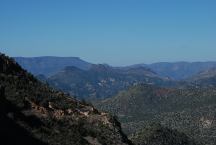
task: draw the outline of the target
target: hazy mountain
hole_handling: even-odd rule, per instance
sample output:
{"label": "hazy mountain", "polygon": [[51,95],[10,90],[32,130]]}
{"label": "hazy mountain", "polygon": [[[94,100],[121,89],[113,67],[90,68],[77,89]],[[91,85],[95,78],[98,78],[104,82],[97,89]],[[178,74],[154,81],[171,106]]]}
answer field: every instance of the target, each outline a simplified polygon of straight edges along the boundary
{"label": "hazy mountain", "polygon": [[94,108],[94,107],[83,102],[78,101],[71,97],[61,92],[53,90],[53,89],[40,82],[24,70],[13,60],[2,54],[0,56],[0,124],[1,130],[0,128],[1,143],[9,145],[46,145],[90,145],[105,144],[110,145],[117,144],[121,145],[132,144],[123,133],[122,134],[120,123],[113,117],[106,113],[100,112]]}
{"label": "hazy mountain", "polygon": [[197,74],[185,80],[188,82],[194,84],[198,86],[205,87],[215,87],[216,85],[216,68],[210,68],[212,69],[208,69],[204,71],[200,72]]}
{"label": "hazy mountain", "polygon": [[54,74],[60,71],[67,66],[74,66],[79,68],[85,70],[90,68],[91,64],[85,61],[84,61],[77,57],[57,57],[49,56],[45,56],[43,57],[16,57],[14,58],[22,67],[30,72],[35,75],[39,75],[42,74],[46,76],[49,76]]}
{"label": "hazy mountain", "polygon": [[157,62],[159,63],[147,64],[140,64],[129,66],[130,67],[137,67],[144,66],[149,68],[158,74],[158,75],[165,76],[169,77],[176,80],[180,80],[185,79],[194,75],[202,71],[204,71],[211,68],[216,67],[216,62]]}
{"label": "hazy mountain", "polygon": [[120,92],[119,94],[111,98],[102,101],[98,104],[95,105],[101,109],[112,113],[118,116],[123,126],[123,129],[129,134],[133,133],[140,129],[141,129],[151,122],[156,122],[160,123],[165,126],[179,131],[184,133],[192,138],[194,138],[198,141],[202,141],[205,145],[213,145],[216,141],[215,137],[216,135],[216,118],[215,120],[216,112],[216,88],[197,88],[175,89],[170,89],[164,88],[148,85],[138,85],[130,88],[129,90]]}
{"label": "hazy mountain", "polygon": [[78,97],[87,99],[91,98],[104,98],[112,96],[118,92],[127,88],[132,85],[135,85],[141,83],[153,84],[162,85],[168,85],[172,82],[169,79],[160,77],[155,73],[149,69],[144,67],[130,68],[116,68],[106,65],[98,64],[100,65],[93,65],[87,70],[82,70],[78,68],[74,67],[67,67],[63,70],[56,74],[48,78],[48,83],[53,86]]}
{"label": "hazy mountain", "polygon": [[[77,57],[54,57],[50,56],[46,57],[47,56],[43,57],[15,57],[15,60],[24,68],[30,72],[35,75],[39,75],[41,74],[46,76],[50,76],[55,74],[62,70],[63,69],[68,66],[74,66],[78,68],[83,70],[87,70],[91,67],[91,63],[84,61]],[[159,63],[147,64],[139,64],[126,67],[119,67],[117,68],[124,69],[145,67],[150,69],[155,72],[162,77],[169,77],[176,80],[180,80],[185,79],[194,75],[200,72],[211,68],[216,67],[216,62],[157,62]]]}

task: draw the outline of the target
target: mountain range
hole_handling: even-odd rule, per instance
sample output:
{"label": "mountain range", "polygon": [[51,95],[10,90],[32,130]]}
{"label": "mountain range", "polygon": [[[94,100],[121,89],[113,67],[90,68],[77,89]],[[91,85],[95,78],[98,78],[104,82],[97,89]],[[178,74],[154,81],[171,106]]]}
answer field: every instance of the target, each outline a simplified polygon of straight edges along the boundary
{"label": "mountain range", "polygon": [[[14,58],[22,67],[30,72],[35,75],[43,74],[44,76],[48,76],[53,75],[64,69],[65,67],[70,66],[74,66],[78,68],[83,70],[87,70],[91,67],[92,63],[87,62],[77,57],[54,57],[50,56],[52,57],[16,57]],[[149,64],[138,64],[125,67],[119,67],[122,68],[128,68],[145,67],[150,69],[162,77],[169,77],[175,80],[180,80],[188,78],[202,71],[204,71],[208,69],[216,67],[216,62],[214,61],[202,62],[185,62],[181,61],[183,62],[161,62]]]}
{"label": "mountain range", "polygon": [[198,86],[205,87],[215,87],[216,85],[216,68],[211,68],[200,72],[195,75],[194,75],[186,80],[187,82],[191,82],[196,85]]}
{"label": "mountain range", "polygon": [[216,131],[215,133],[216,125],[215,113],[216,111],[216,88],[204,88],[188,87],[183,89],[173,88],[164,88],[156,86],[150,85],[140,85],[134,86],[129,89],[125,91],[120,92],[114,97],[103,100],[94,104],[102,110],[110,112],[118,117],[123,126],[123,130],[129,135],[134,133],[138,131],[149,124],[153,122],[158,123],[170,128],[175,129],[186,134],[191,138],[206,145],[213,145],[216,141]]}
{"label": "mountain range", "polygon": [[101,99],[113,96],[121,90],[124,90],[131,86],[142,83],[151,84],[164,85],[168,85],[172,82],[169,79],[160,77],[155,73],[149,69],[144,67],[130,68],[116,68],[105,65],[92,65],[89,70],[82,70],[73,66],[67,67],[58,73],[46,79],[49,84],[54,87],[62,90],[80,98],[89,99]]}
{"label": "mountain range", "polygon": [[91,105],[84,102],[81,102],[68,95],[63,93],[64,92],[57,91],[40,82],[32,75],[23,69],[12,59],[0,53],[0,113],[0,127],[1,125],[0,133],[1,143],[9,145],[31,145],[29,144],[38,145],[89,145],[104,144],[111,145],[116,144],[123,145],[132,144],[123,133],[119,122],[112,116],[107,113],[100,112]]}
{"label": "mountain range", "polygon": [[[94,64],[86,62],[78,58],[70,58],[70,62],[64,62],[63,58],[59,58],[53,57],[48,63],[44,62],[46,59],[38,57],[36,61],[28,61],[29,58],[23,58],[21,62],[17,57],[18,63],[33,74],[44,83],[39,82],[35,77],[25,71],[28,77],[34,80],[45,88],[53,90],[57,89],[54,94],[64,91],[63,95],[74,100],[75,104],[79,104],[88,108],[83,113],[85,114],[89,107],[93,109],[93,116],[100,118],[104,111],[116,116],[118,119],[105,113],[115,127],[112,129],[118,128],[117,134],[115,133],[108,137],[106,136],[109,131],[102,127],[97,129],[90,138],[86,138],[86,134],[78,132],[79,136],[78,138],[82,138],[78,144],[89,143],[98,144],[98,142],[105,144],[121,143],[125,144],[146,145],[192,145],[197,144],[213,145],[216,141],[215,127],[216,122],[215,117],[216,105],[216,88],[215,84],[216,72],[216,62],[195,62],[191,63],[187,62],[165,63],[167,62],[148,64],[140,64],[123,67],[114,67],[104,64]],[[64,111],[60,106],[67,106],[67,100],[59,104],[62,100],[47,98],[47,94],[43,99],[45,92],[36,89],[36,92],[40,92],[39,95],[33,93],[33,96],[40,96],[32,99],[41,107],[45,107],[49,112],[49,100],[51,99],[56,106]],[[41,132],[37,130],[38,134],[31,133],[30,137],[42,143],[48,143],[40,136]],[[92,133],[92,128],[87,126],[92,118],[88,116],[84,122],[84,130]],[[100,111],[84,101],[78,101],[74,98],[90,100]],[[102,138],[94,136],[101,131],[106,133]],[[32,85],[27,81],[25,88],[32,93],[32,89],[28,90]],[[21,75],[15,73],[14,79]],[[129,136],[130,140],[122,133],[124,132]],[[60,128],[63,127],[57,123],[54,123]],[[32,130],[29,131],[24,128],[25,132],[32,132]],[[117,119],[122,123],[122,131],[121,126]],[[77,105],[78,110],[83,110]],[[57,135],[56,138],[64,138]],[[14,123],[20,125],[19,121]],[[30,128],[27,124],[23,126]],[[61,63],[56,63],[59,59]],[[46,104],[48,99],[48,109]],[[65,136],[66,140],[70,136]],[[16,66],[13,70],[17,71]],[[79,125],[80,120],[76,121]],[[45,103],[41,105],[40,101]],[[43,122],[46,126],[47,122]],[[103,139],[105,135],[107,139]],[[75,97],[70,97],[69,94],[73,96]],[[48,113],[53,115],[53,112]],[[116,134],[119,137],[115,138]],[[9,59],[8,62],[13,61]],[[39,64],[36,68],[37,62]],[[63,119],[65,123],[68,122]]]}
{"label": "mountain range", "polygon": [[59,57],[49,56],[46,56],[42,57],[15,57],[16,62],[20,64],[22,67],[30,72],[35,75],[39,75],[43,74],[44,76],[48,76],[53,75],[57,73],[67,66],[74,66],[81,69],[86,70],[90,68],[91,64],[83,60],[82,60],[78,57]]}
{"label": "mountain range", "polygon": [[[164,145],[199,145],[192,140],[191,140],[186,135],[175,130],[168,129],[161,126],[159,128],[155,128],[155,126],[150,126],[151,129],[144,132],[139,132],[132,137],[133,142],[131,142],[123,132],[121,128],[121,125],[116,118],[109,114],[104,112],[98,111],[95,107],[88,103],[79,101],[65,93],[56,90],[37,80],[34,76],[23,69],[12,59],[0,53],[0,123],[1,131],[0,129],[1,142],[8,145],[17,145],[21,144],[26,145],[32,144],[33,145],[109,145],[151,145],[155,144]],[[151,134],[150,136],[146,136],[146,134]],[[156,140],[151,137],[156,137]],[[161,133],[158,134],[159,129]],[[168,135],[166,131],[170,132]]]}
{"label": "mountain range", "polygon": [[194,85],[205,86],[199,84],[204,84],[208,83],[210,87],[214,82],[212,78],[209,79],[205,78],[205,83],[199,83],[200,81],[194,79],[199,77],[200,72],[216,68],[216,62],[193,62],[195,63],[184,62],[168,63],[164,62],[151,64],[148,65],[144,64],[140,64],[124,67],[113,67],[108,65],[102,64],[94,64],[84,61],[79,58],[75,57],[42,57],[28,58],[18,57],[14,59],[20,64],[20,65],[33,74],[40,80],[46,82],[55,88],[59,89],[76,97],[80,99],[86,99],[90,100],[101,99],[107,98],[115,95],[120,91],[127,89],[131,86],[138,84],[152,84],[160,86],[178,87],[180,86],[184,87],[188,85]]}

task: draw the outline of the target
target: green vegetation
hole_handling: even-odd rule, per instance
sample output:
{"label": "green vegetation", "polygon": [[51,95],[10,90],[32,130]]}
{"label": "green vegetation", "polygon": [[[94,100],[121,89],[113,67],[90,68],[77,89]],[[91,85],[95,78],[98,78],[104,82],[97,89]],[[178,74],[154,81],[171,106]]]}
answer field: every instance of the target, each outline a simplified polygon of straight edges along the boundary
{"label": "green vegetation", "polygon": [[215,119],[216,105],[216,89],[212,88],[198,88],[190,87],[183,89],[178,89],[162,88],[154,86],[148,85],[138,85],[131,88],[127,91],[120,92],[120,93],[112,98],[107,99],[95,104],[99,109],[110,112],[117,116],[122,124],[124,130],[127,134],[131,134],[143,128],[147,125],[152,122],[157,122],[168,128],[175,129],[179,131],[184,133],[190,137],[195,139],[199,142],[203,142],[203,144],[210,145],[214,144],[215,140],[216,132]]}
{"label": "green vegetation", "polygon": [[32,144],[39,145],[47,144],[52,145],[81,145],[94,144],[93,141],[102,144],[110,145],[117,144],[121,145],[132,144],[122,132],[120,124],[116,119],[109,115],[98,111],[92,106],[81,102],[61,92],[55,90],[40,82],[24,70],[13,60],[2,54],[0,56],[0,90],[1,94],[0,99],[0,125],[1,129],[0,134],[3,139],[7,144],[12,145],[24,144],[28,145]]}
{"label": "green vegetation", "polygon": [[[65,88],[72,89],[67,85],[72,81],[77,81],[80,85],[75,86],[80,89],[76,93],[82,93],[83,97],[90,94],[96,98],[102,95],[109,95],[131,86],[128,91],[122,91],[112,98],[95,103],[101,110],[109,111],[118,117],[122,124],[123,130],[128,134],[135,145],[197,145],[200,143],[207,145],[213,145],[216,141],[216,128],[215,124],[216,100],[216,89],[213,87],[204,88],[191,85],[185,89],[163,88],[149,84],[171,85],[172,82],[159,78],[152,72],[143,68],[120,70],[118,68],[112,69],[108,66],[100,65],[96,65],[89,71],[84,71],[73,67],[69,67],[59,75],[63,75],[60,81]],[[1,54],[0,61],[0,134],[2,141],[9,145],[15,145],[19,144],[30,145],[86,145],[90,144],[95,145],[127,145],[132,143],[122,131],[121,125],[116,118],[106,113],[98,111],[92,104],[88,103],[84,100],[78,101],[69,95],[51,88],[46,84],[39,81],[26,71],[21,68],[13,59]],[[99,85],[102,87],[95,94],[95,90]],[[90,89],[89,93],[85,87],[86,83]],[[151,124],[155,122],[160,124]],[[41,76],[42,80],[45,77]],[[143,82],[148,84],[141,84]]]}
{"label": "green vegetation", "polygon": [[84,98],[89,100],[96,99],[101,99],[109,97],[114,95],[120,91],[120,90],[124,90],[131,86],[142,83],[151,84],[163,85],[165,86],[173,83],[168,79],[162,78],[150,70],[144,67],[132,68],[116,68],[105,65],[93,65],[89,70],[82,70],[75,67],[67,67],[62,71],[48,78],[47,80],[50,85],[54,87],[62,90],[80,98]]}
{"label": "green vegetation", "polygon": [[163,127],[159,124],[151,124],[146,126],[141,130],[132,135],[131,134],[131,139],[135,145],[197,145],[195,142],[188,138],[185,134],[181,133],[180,133],[176,130],[172,130],[165,127]]}

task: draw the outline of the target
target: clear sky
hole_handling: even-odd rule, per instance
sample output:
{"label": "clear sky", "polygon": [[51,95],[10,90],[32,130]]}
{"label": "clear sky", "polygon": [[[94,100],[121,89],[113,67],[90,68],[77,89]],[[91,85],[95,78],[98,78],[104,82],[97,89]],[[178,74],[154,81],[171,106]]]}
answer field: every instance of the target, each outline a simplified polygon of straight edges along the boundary
{"label": "clear sky", "polygon": [[162,61],[199,61],[216,60],[216,0],[0,0],[0,50],[10,56],[76,56],[88,61],[95,63],[106,63],[114,65],[123,65],[139,63],[148,63]]}

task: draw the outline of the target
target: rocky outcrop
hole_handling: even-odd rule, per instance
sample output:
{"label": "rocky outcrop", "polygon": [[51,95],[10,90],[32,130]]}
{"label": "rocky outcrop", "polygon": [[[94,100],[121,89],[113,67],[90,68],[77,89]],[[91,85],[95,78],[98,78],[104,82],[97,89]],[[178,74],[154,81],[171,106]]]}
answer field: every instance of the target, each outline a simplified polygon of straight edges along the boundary
{"label": "rocky outcrop", "polygon": [[[0,86],[2,86],[0,90],[1,95],[0,98],[0,109],[1,115],[0,119],[1,135],[3,134],[8,145],[25,144],[34,144],[41,145],[39,144],[58,145],[76,145],[101,144],[114,145],[112,144],[125,145],[132,144],[123,133],[122,134],[120,123],[108,114],[100,112],[92,106],[74,99],[70,96],[61,92],[55,90],[40,82],[24,70],[13,60],[2,54],[0,56]],[[16,139],[15,132],[20,139]],[[17,126],[13,128],[8,126]],[[11,140],[16,140],[16,142],[12,142]]]}

